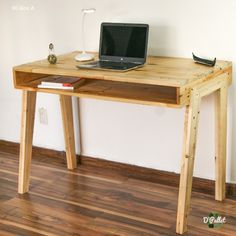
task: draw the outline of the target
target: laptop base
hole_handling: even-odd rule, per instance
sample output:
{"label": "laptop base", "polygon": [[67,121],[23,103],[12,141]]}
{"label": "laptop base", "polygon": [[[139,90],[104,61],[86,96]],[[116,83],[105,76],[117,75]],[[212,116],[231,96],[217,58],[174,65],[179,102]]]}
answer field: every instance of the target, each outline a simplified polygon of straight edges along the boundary
{"label": "laptop base", "polygon": [[82,64],[77,66],[77,68],[84,69],[104,70],[115,71],[127,71],[143,66],[143,64],[140,64],[128,62],[121,62],[103,61],[93,61],[93,62]]}

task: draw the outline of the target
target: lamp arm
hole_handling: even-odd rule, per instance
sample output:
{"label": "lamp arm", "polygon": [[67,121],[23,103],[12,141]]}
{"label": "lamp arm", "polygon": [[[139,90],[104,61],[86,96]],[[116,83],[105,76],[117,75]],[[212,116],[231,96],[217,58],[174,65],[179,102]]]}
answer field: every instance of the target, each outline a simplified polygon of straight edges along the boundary
{"label": "lamp arm", "polygon": [[83,13],[82,20],[82,29],[81,34],[82,32],[82,38],[81,36],[82,40],[82,50],[83,50],[82,52],[84,55],[85,51],[85,19],[86,13]]}

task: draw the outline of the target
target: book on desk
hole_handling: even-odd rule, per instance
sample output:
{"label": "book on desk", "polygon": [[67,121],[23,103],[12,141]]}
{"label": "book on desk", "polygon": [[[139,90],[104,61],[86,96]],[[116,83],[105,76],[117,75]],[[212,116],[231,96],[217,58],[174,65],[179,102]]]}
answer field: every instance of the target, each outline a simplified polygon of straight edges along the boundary
{"label": "book on desk", "polygon": [[84,79],[76,77],[72,77],[56,76],[48,76],[50,77],[46,77],[43,81],[42,79],[41,83],[36,87],[40,88],[57,89],[59,89],[72,90],[76,88],[84,82]]}

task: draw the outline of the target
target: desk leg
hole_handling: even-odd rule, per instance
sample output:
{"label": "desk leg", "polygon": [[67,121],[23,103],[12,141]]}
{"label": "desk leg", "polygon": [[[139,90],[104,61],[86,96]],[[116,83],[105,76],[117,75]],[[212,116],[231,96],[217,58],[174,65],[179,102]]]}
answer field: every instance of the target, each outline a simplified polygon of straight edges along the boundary
{"label": "desk leg", "polygon": [[66,151],[67,165],[68,169],[73,169],[77,167],[77,163],[75,149],[74,129],[73,119],[72,100],[72,96],[60,95],[60,100],[62,115],[63,124],[64,132],[65,143]]}
{"label": "desk leg", "polygon": [[216,91],[216,98],[215,102],[216,102],[215,106],[216,108],[215,112],[216,116],[215,115],[215,120],[216,128],[215,126],[216,144],[216,155],[215,159],[216,169],[215,175],[216,173],[215,192],[215,199],[220,201],[224,200],[225,196],[225,191],[226,191],[225,187],[226,181],[226,151],[227,129],[227,86],[225,86]]}
{"label": "desk leg", "polygon": [[79,130],[79,140],[80,156],[84,155],[83,154],[83,151],[82,146],[83,148],[82,141],[82,132],[81,128],[82,130],[81,119],[81,105],[80,105],[81,103],[80,98],[77,98],[78,110],[78,124],[79,128],[78,126]]}
{"label": "desk leg", "polygon": [[201,99],[197,91],[193,90],[191,93],[190,104],[186,108],[185,119],[184,134],[183,157],[182,155],[181,172],[179,188],[178,210],[177,214],[176,231],[177,233],[182,234],[187,231],[187,221],[190,204],[191,195],[192,187],[192,182],[194,163],[196,143],[199,115],[200,103]]}
{"label": "desk leg", "polygon": [[33,136],[34,122],[35,114],[36,96],[36,92],[28,91],[23,91],[22,104],[22,111],[21,136],[20,151],[19,170],[18,191],[18,193],[23,194],[29,191],[30,167],[32,155],[32,142]]}

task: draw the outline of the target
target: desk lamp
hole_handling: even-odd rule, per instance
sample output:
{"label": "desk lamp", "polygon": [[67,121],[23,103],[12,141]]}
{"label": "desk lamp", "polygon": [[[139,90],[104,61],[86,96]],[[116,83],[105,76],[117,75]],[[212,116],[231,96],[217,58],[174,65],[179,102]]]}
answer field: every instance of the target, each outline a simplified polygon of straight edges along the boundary
{"label": "desk lamp", "polygon": [[87,14],[90,14],[95,12],[97,10],[94,8],[90,8],[88,9],[82,9],[83,16],[82,17],[82,45],[83,49],[82,53],[79,53],[79,54],[75,56],[75,60],[78,61],[88,61],[93,59],[94,57],[94,55],[92,54],[86,53],[85,48],[85,18]]}

